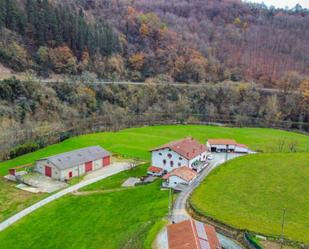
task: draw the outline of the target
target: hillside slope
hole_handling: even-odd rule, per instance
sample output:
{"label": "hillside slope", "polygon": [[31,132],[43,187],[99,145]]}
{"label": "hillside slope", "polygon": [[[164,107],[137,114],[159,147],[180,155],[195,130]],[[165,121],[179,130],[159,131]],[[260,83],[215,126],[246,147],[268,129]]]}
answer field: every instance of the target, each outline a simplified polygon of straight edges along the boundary
{"label": "hillside slope", "polygon": [[115,80],[119,79],[143,81],[149,78],[166,81],[197,82],[217,82],[229,79],[236,81],[243,80],[253,80],[268,86],[279,85],[284,76],[294,71],[293,77],[302,77],[308,74],[309,34],[307,28],[309,24],[309,11],[298,6],[291,10],[269,9],[264,5],[250,4],[230,0],[218,1],[210,0],[206,1],[196,0],[153,1],[147,0],[128,1],[118,0],[99,1],[91,0],[70,1],[47,0],[41,1],[33,0],[0,0],[0,27],[1,31],[0,46],[0,61],[16,71],[32,70],[42,76],[48,77],[51,73],[79,75],[87,71],[93,72],[100,78]]}

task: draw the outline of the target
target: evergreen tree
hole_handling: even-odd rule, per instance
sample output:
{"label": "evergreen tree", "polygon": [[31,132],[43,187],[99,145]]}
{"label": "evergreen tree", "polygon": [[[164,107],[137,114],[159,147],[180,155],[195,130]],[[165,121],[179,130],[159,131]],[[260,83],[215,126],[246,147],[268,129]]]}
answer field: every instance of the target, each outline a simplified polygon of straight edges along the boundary
{"label": "evergreen tree", "polygon": [[6,13],[5,0],[0,0],[0,28],[4,26],[5,24]]}

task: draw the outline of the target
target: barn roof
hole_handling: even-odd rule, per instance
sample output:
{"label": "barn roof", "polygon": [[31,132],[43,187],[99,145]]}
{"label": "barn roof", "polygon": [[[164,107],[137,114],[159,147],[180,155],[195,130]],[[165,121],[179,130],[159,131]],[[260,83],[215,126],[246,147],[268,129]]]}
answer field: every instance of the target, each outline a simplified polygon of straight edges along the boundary
{"label": "barn roof", "polygon": [[238,143],[235,140],[231,139],[209,139],[208,142],[209,144],[218,145],[235,145]]}
{"label": "barn roof", "polygon": [[170,172],[161,178],[166,179],[167,179],[172,176],[176,176],[188,182],[194,179],[197,175],[197,173],[193,170],[186,166],[184,166],[174,169]]}
{"label": "barn roof", "polygon": [[214,227],[191,219],[192,220],[187,220],[174,224],[167,225],[168,245],[168,249],[221,249],[221,246],[217,237]]}
{"label": "barn roof", "polygon": [[80,149],[75,150],[52,156],[40,159],[41,160],[47,160],[54,164],[59,170],[71,168],[85,163],[88,162],[96,160],[101,159],[104,157],[109,156],[112,154],[101,147],[99,146],[90,146],[92,147],[87,147]]}
{"label": "barn roof", "polygon": [[173,141],[151,150],[152,151],[168,148],[169,148],[185,158],[190,160],[194,158],[207,150],[205,145],[200,143],[196,140],[190,137],[179,140]]}

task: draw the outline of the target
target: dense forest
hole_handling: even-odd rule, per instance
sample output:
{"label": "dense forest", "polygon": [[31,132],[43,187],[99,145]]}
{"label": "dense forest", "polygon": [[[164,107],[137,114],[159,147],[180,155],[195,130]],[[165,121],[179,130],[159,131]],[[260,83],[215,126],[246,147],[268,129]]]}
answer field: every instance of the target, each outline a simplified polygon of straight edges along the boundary
{"label": "dense forest", "polygon": [[[63,139],[77,132],[85,132],[164,122],[223,123],[239,126],[262,126],[309,131],[309,11],[298,5],[291,9],[268,8],[262,4],[243,3],[237,0],[172,0],[168,1],[134,0],[0,0],[0,77],[3,68],[12,70],[14,76],[23,71],[26,76],[22,81],[14,77],[0,81],[0,158],[7,158],[10,149],[20,143],[31,142],[30,149],[36,149],[58,139]],[[121,81],[132,81],[145,82],[141,85],[97,84],[97,80],[114,82]],[[50,79],[43,82],[37,79]],[[187,84],[179,85],[180,81]]]}
{"label": "dense forest", "polygon": [[237,0],[206,0],[176,0],[166,1],[136,0],[132,1],[116,0],[70,0],[66,1],[50,0],[0,0],[0,63],[16,71],[27,71],[42,77],[47,77],[56,74],[81,75],[90,73],[103,80],[121,80],[144,81],[148,79],[167,82],[214,83],[226,80],[239,81],[252,81],[265,87],[277,87],[283,77],[303,77],[309,75],[309,11],[298,5],[291,9],[282,9],[268,8],[262,4],[243,3]]}
{"label": "dense forest", "polygon": [[166,84],[147,83],[143,85],[92,84],[64,82],[43,84],[38,82],[28,81],[20,81],[13,78],[0,82],[0,151],[6,155],[11,148],[21,143],[31,141],[31,146],[35,141],[35,148],[48,144],[78,133],[91,132],[103,130],[115,130],[130,126],[149,125],[168,122],[195,123],[224,123],[236,126],[246,126],[273,127],[309,131],[309,81],[300,83],[303,91],[282,90],[266,92],[251,84],[227,82],[204,86],[189,85],[185,87]]}

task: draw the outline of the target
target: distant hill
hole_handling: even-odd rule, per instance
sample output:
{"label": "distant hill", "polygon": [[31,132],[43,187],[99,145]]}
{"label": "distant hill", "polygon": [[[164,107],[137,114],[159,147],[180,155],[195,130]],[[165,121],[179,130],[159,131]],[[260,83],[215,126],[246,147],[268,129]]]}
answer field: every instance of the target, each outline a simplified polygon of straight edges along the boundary
{"label": "distant hill", "polygon": [[264,86],[271,87],[278,86],[288,77],[295,79],[302,78],[309,75],[309,11],[299,6],[289,10],[268,8],[262,4],[249,4],[236,0],[189,0],[154,1],[148,0],[125,1],[121,0],[81,0],[77,1],[19,0],[0,0],[0,64],[16,72],[30,71],[42,77],[58,74],[80,75],[89,72],[100,78],[110,80],[126,80],[143,81],[147,80],[187,82],[220,82],[225,80],[240,81],[254,81]]}

